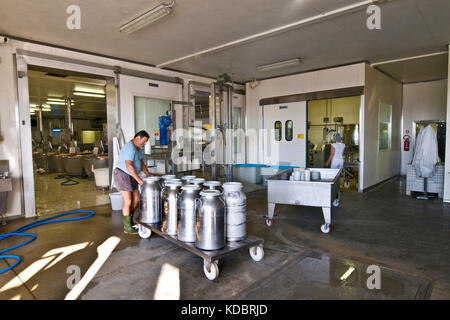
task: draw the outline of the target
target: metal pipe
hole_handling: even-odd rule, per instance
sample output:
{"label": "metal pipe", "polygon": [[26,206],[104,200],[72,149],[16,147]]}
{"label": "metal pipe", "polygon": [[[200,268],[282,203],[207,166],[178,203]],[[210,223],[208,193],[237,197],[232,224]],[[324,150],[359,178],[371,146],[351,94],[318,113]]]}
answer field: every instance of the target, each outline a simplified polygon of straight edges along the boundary
{"label": "metal pipe", "polygon": [[39,103],[38,117],[39,115],[39,128],[41,135],[41,139],[43,136],[43,118],[42,107]]}
{"label": "metal pipe", "polygon": [[73,137],[73,126],[71,110],[71,100],[72,99],[68,98],[66,100],[66,108],[67,124],[67,128],[68,128],[70,132],[71,138]]}
{"label": "metal pipe", "polygon": [[176,117],[175,112],[174,103],[172,100],[170,103],[170,116],[172,119],[172,127],[170,141],[169,146],[170,144],[170,149],[172,160],[172,174],[177,175],[178,171],[177,165],[178,157],[179,155],[177,149],[176,151],[176,147],[177,143],[175,138],[174,140],[174,134],[176,126]]}
{"label": "metal pipe", "polygon": [[211,83],[210,89],[211,87],[210,113],[211,131],[212,129],[211,142],[212,149],[211,152],[211,176],[213,181],[217,181],[216,160],[216,143],[215,139],[216,129],[216,83]]}
{"label": "metal pipe", "polygon": [[233,96],[233,88],[231,85],[227,87],[227,127],[228,131],[225,136],[226,140],[226,153],[227,157],[226,166],[226,178],[227,182],[231,182],[233,179],[232,169],[233,159],[233,123],[232,118]]}
{"label": "metal pipe", "polygon": [[392,63],[401,62],[412,60],[440,55],[448,54],[448,51],[440,51],[442,52],[437,52],[433,53],[420,55],[416,56],[409,57],[397,59],[384,61],[373,63],[370,64],[371,68],[372,67],[380,65],[388,64]]}

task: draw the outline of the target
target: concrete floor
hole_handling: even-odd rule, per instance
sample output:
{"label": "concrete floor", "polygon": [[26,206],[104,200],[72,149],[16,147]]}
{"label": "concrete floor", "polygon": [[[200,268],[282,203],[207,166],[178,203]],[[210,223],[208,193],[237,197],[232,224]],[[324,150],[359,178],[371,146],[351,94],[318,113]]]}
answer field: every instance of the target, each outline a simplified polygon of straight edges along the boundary
{"label": "concrete floor", "polygon": [[[279,205],[276,209],[275,224],[269,229],[262,217],[267,213],[266,190],[258,187],[248,194],[248,233],[264,238],[265,258],[260,262],[254,262],[245,250],[223,259],[218,280],[210,281],[204,276],[202,259],[153,234],[150,240],[122,234],[121,212],[111,211],[109,206],[95,207],[96,216],[84,221],[45,225],[32,230],[38,238],[35,242],[11,252],[23,258],[22,264],[0,276],[0,299],[64,299],[69,292],[67,284],[72,274],[67,272],[70,266],[79,266],[82,277],[99,262],[98,247],[116,235],[121,241],[79,296],[80,299],[143,299],[166,298],[199,299],[450,299],[450,207],[439,200],[423,201],[410,198],[404,194],[406,180],[399,178],[390,181],[367,193],[342,192],[341,206],[333,211],[331,233],[326,235],[318,230],[323,222],[321,209],[317,208]],[[368,265],[378,265],[381,270],[381,289],[368,290],[366,283]],[[9,232],[31,221],[16,220],[1,228],[0,233]],[[2,240],[1,248],[21,242],[20,238]],[[339,279],[351,266],[354,270],[345,281]],[[0,260],[0,267],[7,264]]]}

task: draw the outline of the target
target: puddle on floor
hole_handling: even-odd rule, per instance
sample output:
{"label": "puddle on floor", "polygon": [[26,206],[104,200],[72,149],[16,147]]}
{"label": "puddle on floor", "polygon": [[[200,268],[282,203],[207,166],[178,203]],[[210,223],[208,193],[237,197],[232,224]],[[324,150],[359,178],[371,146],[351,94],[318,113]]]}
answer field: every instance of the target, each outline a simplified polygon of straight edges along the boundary
{"label": "puddle on floor", "polygon": [[397,272],[375,265],[370,265],[347,259],[338,259],[315,252],[310,251],[277,271],[262,283],[255,284],[237,297],[237,299],[268,299],[272,300],[281,299],[285,300],[292,299],[339,299],[384,300],[399,299],[403,300],[428,299],[431,292],[431,285],[430,281]]}

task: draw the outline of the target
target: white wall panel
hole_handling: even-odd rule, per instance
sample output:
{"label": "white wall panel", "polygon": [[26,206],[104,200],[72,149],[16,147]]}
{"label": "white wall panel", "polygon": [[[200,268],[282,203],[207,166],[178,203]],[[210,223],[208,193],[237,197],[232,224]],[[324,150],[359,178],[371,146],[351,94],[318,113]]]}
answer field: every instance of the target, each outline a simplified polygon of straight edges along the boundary
{"label": "white wall panel", "polygon": [[[446,158],[447,160],[445,164],[444,188],[444,202],[450,202],[450,138],[447,138],[446,141]],[[447,121],[446,136],[450,137],[450,81],[450,76],[447,80],[447,113],[446,118],[447,116]],[[450,54],[449,57],[449,64],[448,62],[449,73],[447,74],[450,74]],[[450,51],[450,46],[448,48]]]}
{"label": "white wall panel", "polygon": [[[271,97],[282,96],[303,93],[337,89],[359,86],[364,86],[365,80],[364,81],[365,63],[351,65],[300,74],[260,81],[259,85],[252,89],[249,82],[246,85],[246,114],[248,129],[252,129],[258,132],[262,127],[262,109],[259,105],[260,99]],[[262,150],[262,139],[260,134],[257,143],[248,143],[248,163],[262,163],[263,159]]]}
{"label": "white wall panel", "polygon": [[[400,174],[401,117],[402,103],[402,84],[386,76],[380,72],[366,65],[365,108],[363,129],[364,131],[364,162],[362,188],[365,189],[394,176]],[[392,105],[392,127],[391,150],[379,150],[379,114],[380,102]]]}
{"label": "white wall panel", "polygon": [[[181,84],[171,83],[146,79],[125,75],[120,75],[119,84],[120,82],[120,115],[121,125],[125,138],[127,141],[133,138],[136,132],[135,127],[134,100],[134,96],[169,100],[182,101],[182,88]],[[176,114],[176,122],[178,127],[182,126],[182,110],[180,105],[175,106]],[[159,87],[149,86],[149,82],[159,85],[157,86]]]}

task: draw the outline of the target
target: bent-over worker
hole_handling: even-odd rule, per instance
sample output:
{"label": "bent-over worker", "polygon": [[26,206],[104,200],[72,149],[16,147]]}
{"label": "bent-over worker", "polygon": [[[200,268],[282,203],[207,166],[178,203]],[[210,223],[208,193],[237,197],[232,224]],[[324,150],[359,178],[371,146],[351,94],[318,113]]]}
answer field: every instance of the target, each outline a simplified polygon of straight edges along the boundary
{"label": "bent-over worker", "polygon": [[133,215],[139,204],[140,199],[139,186],[145,184],[139,174],[142,170],[148,177],[151,176],[143,160],[142,149],[149,139],[149,134],[143,130],[135,134],[134,138],[124,145],[121,150],[118,159],[116,167],[114,170],[114,179],[116,187],[120,191],[123,201],[123,216],[124,234],[137,234],[137,230],[133,228]]}
{"label": "bent-over worker", "polygon": [[334,136],[336,143],[333,143],[331,147],[331,153],[329,158],[325,164],[326,167],[328,167],[331,161],[331,168],[336,169],[338,169],[343,168],[344,164],[344,160],[343,155],[345,149],[345,145],[346,144],[342,143],[342,138],[340,134],[336,133]]}

